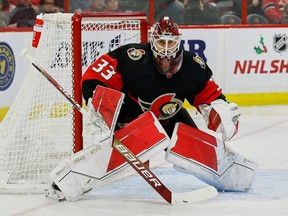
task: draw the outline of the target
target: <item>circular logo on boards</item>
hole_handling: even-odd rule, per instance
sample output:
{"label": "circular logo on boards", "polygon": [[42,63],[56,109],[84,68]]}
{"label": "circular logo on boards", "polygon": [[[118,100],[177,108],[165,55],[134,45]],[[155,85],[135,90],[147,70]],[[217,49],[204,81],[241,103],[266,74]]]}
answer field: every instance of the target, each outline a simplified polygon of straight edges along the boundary
{"label": "circular logo on boards", "polygon": [[8,89],[12,82],[14,78],[15,72],[15,58],[13,52],[11,48],[8,44],[4,42],[0,42],[0,91],[4,91],[4,90]]}

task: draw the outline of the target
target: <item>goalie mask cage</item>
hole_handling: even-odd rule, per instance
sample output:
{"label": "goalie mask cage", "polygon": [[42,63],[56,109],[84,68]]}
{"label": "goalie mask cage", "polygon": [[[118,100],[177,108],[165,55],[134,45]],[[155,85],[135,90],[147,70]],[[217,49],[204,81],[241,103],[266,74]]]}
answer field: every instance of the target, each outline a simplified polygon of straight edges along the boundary
{"label": "goalie mask cage", "polygon": [[[50,182],[49,173],[61,160],[82,149],[82,115],[59,93],[55,87],[44,78],[35,68],[31,66],[15,99],[7,114],[0,125],[0,193],[37,193],[42,192]],[[144,13],[134,13],[86,13],[66,14],[62,13],[52,14],[44,14],[43,19],[44,23],[40,40],[34,57],[35,61],[45,69],[78,103],[82,105],[82,96],[80,86],[80,79],[85,69],[101,55],[122,45],[129,43],[147,42],[148,27],[147,18]]]}

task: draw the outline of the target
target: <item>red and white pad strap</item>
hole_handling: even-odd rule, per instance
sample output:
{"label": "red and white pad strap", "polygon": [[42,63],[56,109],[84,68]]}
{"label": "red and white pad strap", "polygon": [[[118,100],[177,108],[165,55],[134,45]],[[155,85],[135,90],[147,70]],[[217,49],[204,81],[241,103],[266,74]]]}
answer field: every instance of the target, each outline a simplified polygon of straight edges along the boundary
{"label": "red and white pad strap", "polygon": [[209,104],[203,104],[199,105],[199,109],[209,129],[218,132],[222,133],[222,139],[224,142],[229,140],[238,132],[239,118],[241,114],[238,105],[234,103],[230,103],[225,101],[221,99],[217,99]]}

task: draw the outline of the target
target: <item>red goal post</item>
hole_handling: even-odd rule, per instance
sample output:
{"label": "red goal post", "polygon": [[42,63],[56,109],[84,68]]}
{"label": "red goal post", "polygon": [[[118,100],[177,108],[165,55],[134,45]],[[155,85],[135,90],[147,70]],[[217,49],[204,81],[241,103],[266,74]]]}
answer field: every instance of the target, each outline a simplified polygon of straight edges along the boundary
{"label": "red goal post", "polygon": [[[138,13],[127,12],[123,13],[77,13],[72,17],[73,25],[73,32],[72,36],[73,40],[71,41],[77,41],[73,43],[74,55],[73,59],[74,64],[75,76],[75,84],[80,83],[81,76],[83,71],[82,70],[82,61],[80,61],[82,54],[82,44],[77,42],[82,40],[82,34],[78,34],[78,32],[81,32],[83,28],[82,21],[92,19],[97,19],[101,18],[103,20],[114,21],[116,17],[118,21],[119,20],[124,23],[126,29],[131,29],[140,31],[140,37],[141,35],[140,42],[144,43],[148,42],[148,21],[145,13]],[[77,123],[75,138],[75,153],[83,148],[82,133],[82,117],[80,113],[75,109],[75,121],[80,123]],[[75,100],[80,104],[82,104],[82,97],[81,90],[78,85],[75,89]],[[103,29],[119,30],[122,26],[115,26],[108,24]],[[128,20],[139,20],[139,26],[134,25],[126,22]],[[95,30],[92,27],[91,31]]]}
{"label": "red goal post", "polygon": [[[82,115],[39,73],[31,66],[11,107],[0,125],[0,192],[17,193],[31,193],[42,192],[49,182],[49,173],[60,161],[83,148],[83,139],[82,134],[83,130]],[[80,104],[82,104],[82,98],[80,82],[82,74],[86,69],[93,62],[101,55],[127,43],[144,43],[148,41],[148,24],[146,15],[142,13],[124,12],[126,13],[82,13],[70,14],[64,13],[44,14],[43,18],[44,22],[39,43],[34,55],[35,62],[42,66],[60,85],[71,96]]]}

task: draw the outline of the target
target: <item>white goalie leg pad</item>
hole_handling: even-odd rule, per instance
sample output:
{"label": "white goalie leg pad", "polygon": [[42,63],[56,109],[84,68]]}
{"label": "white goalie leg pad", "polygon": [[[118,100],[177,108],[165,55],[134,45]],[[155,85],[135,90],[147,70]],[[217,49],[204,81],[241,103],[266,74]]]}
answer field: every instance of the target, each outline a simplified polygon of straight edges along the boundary
{"label": "white goalie leg pad", "polygon": [[[56,192],[59,197],[55,197],[55,192],[48,190],[47,196],[52,198],[61,200],[64,199],[67,201],[74,201],[80,198],[84,193],[88,191],[93,187],[100,187],[110,182],[105,180],[105,178],[109,177],[109,174],[113,174],[113,170],[111,173],[107,173],[107,169],[109,162],[113,149],[111,145],[96,145],[94,144],[82,150],[61,162],[51,171],[50,176],[53,182],[61,190]],[[113,138],[108,141],[111,143]],[[54,190],[54,188],[49,189]]]}
{"label": "white goalie leg pad", "polygon": [[[107,143],[102,142],[98,145],[92,145],[66,159],[57,166],[51,173],[51,178],[60,190],[61,192],[52,193],[55,188],[47,194],[50,197],[55,199],[53,195],[58,194],[59,200],[74,201],[78,199],[86,192],[94,188],[99,188],[107,184],[120,179],[127,175],[132,169],[132,168],[118,151],[112,147],[111,143],[113,138],[104,141]],[[150,111],[142,115],[116,132],[114,135],[120,141],[144,162],[156,155],[161,151],[167,148],[170,144],[170,140],[155,116]]]}
{"label": "white goalie leg pad", "polygon": [[204,132],[190,126],[180,123],[178,123],[175,127],[171,140],[171,144],[166,153],[166,160],[172,163],[177,170],[191,174],[210,185],[215,186],[218,190],[229,191],[246,191],[250,188],[256,173],[258,166],[257,162],[244,157],[230,148],[226,147],[222,141]]}

